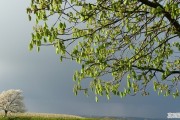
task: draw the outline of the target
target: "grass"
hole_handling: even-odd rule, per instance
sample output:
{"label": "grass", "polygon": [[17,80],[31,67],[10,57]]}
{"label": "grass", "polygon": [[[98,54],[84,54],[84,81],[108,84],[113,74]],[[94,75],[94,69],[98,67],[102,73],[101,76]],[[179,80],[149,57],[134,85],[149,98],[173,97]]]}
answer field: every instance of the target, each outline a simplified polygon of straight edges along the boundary
{"label": "grass", "polygon": [[78,116],[73,115],[59,114],[54,114],[38,113],[18,113],[14,114],[9,114],[8,117],[4,118],[2,114],[0,116],[0,120],[98,120],[96,119],[90,118],[86,118]]}

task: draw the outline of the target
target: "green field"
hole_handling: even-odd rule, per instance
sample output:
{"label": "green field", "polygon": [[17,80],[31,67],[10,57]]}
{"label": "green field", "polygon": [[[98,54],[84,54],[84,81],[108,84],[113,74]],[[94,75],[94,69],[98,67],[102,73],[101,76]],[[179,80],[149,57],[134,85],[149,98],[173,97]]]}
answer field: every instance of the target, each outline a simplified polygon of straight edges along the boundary
{"label": "green field", "polygon": [[12,117],[5,117],[7,118],[1,117],[0,116],[0,120],[114,120],[112,119],[98,118],[67,118],[69,117],[65,118],[67,117],[63,117],[61,118],[62,117],[57,118],[49,117],[51,118],[43,117],[29,117],[31,116],[24,117],[26,116],[22,117],[16,117],[10,116]]}
{"label": "green field", "polygon": [[0,115],[0,120],[100,120],[102,119],[91,118],[87,118],[73,115],[59,114],[54,114],[38,113],[26,113],[20,114],[16,113],[18,114],[9,114],[7,117],[3,117],[3,114]]}
{"label": "green field", "polygon": [[0,117],[0,120],[94,120],[94,119],[80,118],[51,118],[37,117],[11,117],[3,118],[5,117]]}

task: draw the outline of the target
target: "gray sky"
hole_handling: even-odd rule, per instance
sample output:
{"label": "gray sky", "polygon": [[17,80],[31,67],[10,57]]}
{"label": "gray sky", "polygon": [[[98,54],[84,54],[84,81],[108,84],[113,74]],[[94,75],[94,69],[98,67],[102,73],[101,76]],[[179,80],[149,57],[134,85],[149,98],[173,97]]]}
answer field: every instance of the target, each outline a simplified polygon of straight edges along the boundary
{"label": "gray sky", "polygon": [[168,112],[180,112],[180,104],[179,99],[174,99],[171,97],[166,97],[158,96],[152,92],[151,96],[145,97],[138,96],[132,97],[128,97],[121,99],[118,97],[112,97],[110,101],[107,101],[105,97],[100,98],[100,100],[97,104],[94,99],[94,94],[87,97],[81,94],[75,97],[73,91],[72,93],[73,85],[72,76],[75,69],[78,69],[78,65],[74,62],[70,61],[65,61],[62,63],[59,62],[59,58],[55,53],[54,49],[50,48],[51,47],[42,48],[40,53],[37,53],[35,49],[32,53],[28,51],[28,44],[31,36],[33,22],[29,22],[26,13],[26,8],[29,3],[27,0],[19,0],[19,2],[12,0],[0,0],[0,66],[0,91],[11,89],[19,89],[23,90],[25,99],[25,103],[27,108],[29,112],[41,112],[58,113],[67,114],[90,115],[96,115],[119,116],[124,116],[147,117],[166,117]]}

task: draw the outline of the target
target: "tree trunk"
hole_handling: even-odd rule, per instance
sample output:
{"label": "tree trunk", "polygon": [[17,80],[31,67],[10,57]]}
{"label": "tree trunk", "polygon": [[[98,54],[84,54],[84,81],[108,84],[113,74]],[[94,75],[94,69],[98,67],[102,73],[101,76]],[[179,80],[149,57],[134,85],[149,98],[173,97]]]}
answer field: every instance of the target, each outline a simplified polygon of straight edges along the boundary
{"label": "tree trunk", "polygon": [[4,111],[5,113],[4,117],[8,117],[7,116],[8,111],[6,110]]}

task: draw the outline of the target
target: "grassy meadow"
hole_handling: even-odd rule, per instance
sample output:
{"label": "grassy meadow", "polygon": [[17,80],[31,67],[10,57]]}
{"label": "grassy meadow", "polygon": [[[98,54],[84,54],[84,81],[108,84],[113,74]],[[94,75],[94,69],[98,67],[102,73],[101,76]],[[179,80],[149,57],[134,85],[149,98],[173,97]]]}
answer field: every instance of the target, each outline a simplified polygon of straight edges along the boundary
{"label": "grassy meadow", "polygon": [[8,116],[7,117],[3,117],[3,113],[1,113],[0,116],[0,120],[103,120],[99,118],[100,119],[94,118],[87,118],[73,115],[59,114],[54,114],[38,113],[22,113],[8,114]]}

